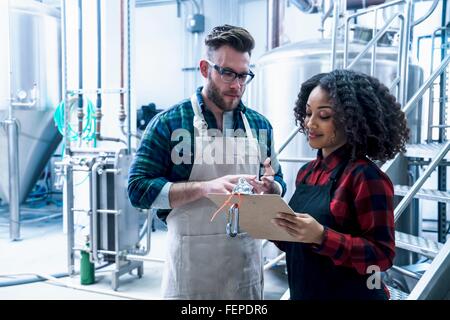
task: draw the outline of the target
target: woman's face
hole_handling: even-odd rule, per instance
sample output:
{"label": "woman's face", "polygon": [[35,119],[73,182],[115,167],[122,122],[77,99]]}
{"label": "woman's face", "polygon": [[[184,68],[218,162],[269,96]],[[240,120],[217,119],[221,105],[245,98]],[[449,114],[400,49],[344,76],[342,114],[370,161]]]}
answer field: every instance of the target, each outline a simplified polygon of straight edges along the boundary
{"label": "woman's face", "polygon": [[323,89],[319,86],[316,86],[311,92],[307,101],[305,123],[306,132],[310,146],[315,149],[322,149],[322,153],[324,158],[346,143],[346,136],[343,128],[336,128],[333,119],[335,112],[332,105],[328,92]]}

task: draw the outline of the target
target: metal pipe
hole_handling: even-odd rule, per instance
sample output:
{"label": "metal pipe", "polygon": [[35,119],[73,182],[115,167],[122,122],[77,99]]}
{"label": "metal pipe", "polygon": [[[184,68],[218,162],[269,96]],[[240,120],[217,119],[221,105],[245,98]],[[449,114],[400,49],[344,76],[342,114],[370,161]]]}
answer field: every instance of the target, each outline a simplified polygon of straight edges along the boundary
{"label": "metal pipe", "polygon": [[67,215],[67,242],[68,264],[68,274],[73,275],[75,271],[74,264],[75,257],[72,249],[74,246],[74,212],[72,211],[73,205],[73,169],[70,164],[63,167],[65,171],[64,192],[66,196],[64,203],[65,212]]}
{"label": "metal pipe", "polygon": [[164,263],[165,261],[164,259],[148,257],[144,256],[138,255],[127,254],[125,257],[126,260],[135,261],[141,261],[146,262],[144,261],[155,262],[159,262]]}
{"label": "metal pipe", "polygon": [[330,6],[324,14],[322,15],[321,20],[321,28],[319,30],[321,33],[321,37],[324,38],[324,34],[325,28],[324,30],[325,21],[330,17],[333,10],[333,6]]}
{"label": "metal pipe", "polygon": [[95,133],[96,139],[99,139],[101,135],[101,120],[103,115],[101,110],[102,106],[102,97],[101,93],[102,83],[102,48],[101,50],[102,42],[102,29],[101,25],[102,21],[101,16],[101,0],[97,0],[97,40],[98,44],[97,53],[97,89],[98,87],[97,96],[97,101],[95,118],[96,120],[96,131]]}
{"label": "metal pipe", "polygon": [[[433,118],[432,116],[434,112],[434,88],[432,84],[430,87],[428,111],[428,120],[427,141],[428,143],[432,142],[432,130]],[[440,27],[434,31],[431,36],[431,50],[430,67],[430,71],[432,72],[434,65],[434,60],[435,42],[435,38],[438,31],[443,29],[443,27]]]}
{"label": "metal pipe", "polygon": [[418,280],[420,279],[420,275],[416,273],[401,267],[394,265],[390,268],[402,274],[413,278]]}
{"label": "metal pipe", "polygon": [[[82,0],[78,0],[78,4],[79,12],[78,16],[79,20],[78,29],[78,37],[79,41],[78,46],[79,70],[79,88],[82,89],[83,87],[83,32],[82,22],[83,24],[82,13]],[[81,148],[82,141],[84,112],[83,109],[83,94],[79,92],[78,99],[78,108],[77,112],[78,126],[78,136],[79,140],[78,144]],[[69,121],[66,118],[65,121]]]}
{"label": "metal pipe", "polygon": [[[372,77],[375,73],[376,63],[376,52],[377,44],[376,41],[372,47],[371,65],[370,74]],[[378,12],[379,11],[375,10],[374,22],[373,29],[373,34],[374,36],[377,32],[377,20]]]}
{"label": "metal pipe", "polygon": [[299,133],[299,129],[297,128],[295,128],[290,134],[289,136],[281,146],[277,152],[278,155],[282,152],[294,137]]}
{"label": "metal pipe", "polygon": [[346,10],[354,10],[363,8],[364,9],[370,6],[377,5],[381,4],[386,2],[386,0],[347,0],[347,3]]}
{"label": "metal pipe", "polygon": [[9,196],[10,200],[9,204],[10,218],[10,240],[15,241],[20,240],[20,203],[19,194],[20,190],[19,173],[19,160],[18,137],[18,127],[17,120],[13,118],[9,118],[4,121],[7,128],[8,149],[9,175]]}
{"label": "metal pipe", "polygon": [[448,141],[443,148],[439,152],[437,156],[433,159],[427,167],[425,171],[414,184],[398,205],[396,207],[394,211],[394,221],[396,222],[399,218],[405,209],[410,203],[413,199],[415,195],[426,181],[431,174],[436,168],[442,159],[443,159],[450,149],[450,141]]}
{"label": "metal pipe", "polygon": [[408,98],[407,85],[408,85],[409,61],[409,54],[410,50],[409,49],[411,26],[411,22],[413,18],[412,13],[412,0],[407,0],[405,5],[406,7],[404,19],[404,25],[403,36],[401,45],[402,49],[402,54],[401,71],[400,76],[401,80],[399,88],[399,101],[402,106],[406,105]]}
{"label": "metal pipe", "polygon": [[333,6],[334,6],[333,13],[333,31],[332,35],[331,62],[331,70],[334,70],[336,67],[336,56],[337,40],[339,23],[340,5],[340,0],[335,0]]}
{"label": "metal pipe", "polygon": [[439,0],[434,0],[430,8],[423,16],[412,23],[412,27],[414,27],[419,24],[426,20],[434,11],[436,9],[437,5],[439,2]]}
{"label": "metal pipe", "polygon": [[280,255],[266,263],[263,268],[263,270],[267,270],[271,268],[273,266],[277,264],[277,263],[285,258],[285,254],[284,252],[280,254]]}
{"label": "metal pipe", "polygon": [[63,66],[62,70],[63,76],[63,84],[64,114],[63,142],[63,144],[65,147],[64,154],[69,155],[70,153],[70,139],[67,138],[68,128],[68,119],[69,115],[68,106],[69,100],[67,92],[68,81],[67,76],[68,73],[67,68],[67,34],[66,15],[67,11],[66,10],[66,0],[61,0],[61,6],[62,14],[61,12],[62,25],[61,40],[63,60],[62,62]]}
{"label": "metal pipe", "polygon": [[[397,76],[393,83],[395,83],[396,90],[395,92],[395,96],[398,102],[400,90],[399,86],[401,82],[401,65],[402,61],[403,49],[401,45],[400,45],[398,49],[397,66]],[[405,24],[405,17],[401,15],[400,20],[401,18],[400,40],[399,38],[400,44],[404,41],[403,40]],[[395,80],[399,79],[397,84]]]}
{"label": "metal pipe", "polygon": [[97,172],[98,168],[103,164],[100,162],[95,162],[92,167],[90,172],[91,178],[91,196],[90,200],[91,212],[91,217],[90,221],[91,221],[90,235],[92,254],[91,256],[90,254],[91,262],[99,262],[98,253],[98,221],[97,216],[98,212],[97,195],[98,195],[97,188],[98,190]]}
{"label": "metal pipe", "polygon": [[131,92],[132,94],[131,86],[131,35],[132,37],[131,28],[131,0],[127,0],[127,72],[128,70],[127,79],[128,89],[127,104],[128,120],[127,124],[128,128],[127,141],[127,145],[128,149],[127,150],[128,154],[131,154],[131,135],[132,137],[131,128]]}
{"label": "metal pipe", "polygon": [[285,4],[285,0],[268,0],[267,3],[267,49],[270,50],[278,47],[281,45],[283,30],[284,12]]}
{"label": "metal pipe", "polygon": [[445,57],[445,58],[438,67],[422,85],[404,107],[403,109],[402,109],[405,114],[407,114],[411,111],[412,107],[416,104],[423,95],[430,87],[434,81],[446,68],[449,65],[450,61],[450,55],[449,55]]}
{"label": "metal pipe", "polygon": [[312,0],[290,0],[291,5],[292,4],[296,7],[301,11],[308,14],[317,12],[318,7],[317,9],[316,1]]}
{"label": "metal pipe", "polygon": [[410,0],[395,0],[397,1],[388,2],[377,6],[372,8],[364,9],[366,10],[361,10],[348,16],[347,19],[355,18],[355,17],[359,16],[372,12],[376,10],[384,9],[384,8],[400,4],[402,4]]}
{"label": "metal pipe", "polygon": [[[120,87],[123,88],[124,86],[124,52],[125,48],[124,39],[124,0],[120,0]],[[123,133],[124,129],[124,123],[127,116],[125,112],[124,99],[124,94],[122,91],[120,94],[120,105],[119,116],[118,116],[121,130]],[[130,92],[127,93],[130,94]]]}

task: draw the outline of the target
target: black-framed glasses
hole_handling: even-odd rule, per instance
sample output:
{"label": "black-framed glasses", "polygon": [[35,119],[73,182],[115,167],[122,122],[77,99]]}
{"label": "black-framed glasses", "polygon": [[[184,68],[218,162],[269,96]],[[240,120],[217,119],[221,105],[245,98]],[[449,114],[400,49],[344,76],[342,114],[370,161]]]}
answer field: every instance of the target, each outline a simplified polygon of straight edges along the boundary
{"label": "black-framed glasses", "polygon": [[244,85],[248,84],[254,77],[256,75],[250,70],[247,72],[242,73],[238,73],[233,70],[229,68],[224,68],[219,66],[215,64],[210,61],[206,60],[210,66],[211,66],[220,74],[221,78],[224,82],[229,83],[233,82],[237,77],[239,84]]}

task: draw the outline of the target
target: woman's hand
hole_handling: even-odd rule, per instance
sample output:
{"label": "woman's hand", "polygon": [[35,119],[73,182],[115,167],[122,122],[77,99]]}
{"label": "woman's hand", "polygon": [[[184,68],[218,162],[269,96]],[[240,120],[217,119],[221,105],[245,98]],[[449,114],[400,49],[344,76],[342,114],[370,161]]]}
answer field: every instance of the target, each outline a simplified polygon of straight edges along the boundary
{"label": "woman's hand", "polygon": [[264,175],[262,176],[260,182],[256,179],[249,180],[249,183],[253,186],[254,190],[254,193],[259,194],[263,193],[264,194],[272,193],[276,193],[276,188],[274,182],[274,178],[275,172],[271,165],[271,161],[270,157],[265,160],[263,164],[264,168]]}
{"label": "woman's hand", "polygon": [[308,214],[304,213],[297,213],[296,216],[289,214],[279,212],[277,215],[277,218],[272,219],[272,223],[284,229],[286,232],[299,241],[305,243],[312,243],[320,245],[323,240],[324,230],[324,226],[317,222],[318,221]]}

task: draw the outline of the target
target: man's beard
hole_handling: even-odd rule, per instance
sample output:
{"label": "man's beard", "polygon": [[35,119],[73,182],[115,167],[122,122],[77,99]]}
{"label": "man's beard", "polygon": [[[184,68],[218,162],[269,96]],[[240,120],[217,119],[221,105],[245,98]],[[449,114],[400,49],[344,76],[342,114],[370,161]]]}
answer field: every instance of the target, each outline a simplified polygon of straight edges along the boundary
{"label": "man's beard", "polygon": [[223,97],[223,96],[219,91],[219,89],[215,85],[211,78],[210,77],[209,87],[208,85],[207,92],[207,96],[217,107],[223,111],[231,111],[235,109],[238,105],[240,101],[240,100],[236,101],[236,102],[233,100],[227,103]]}

